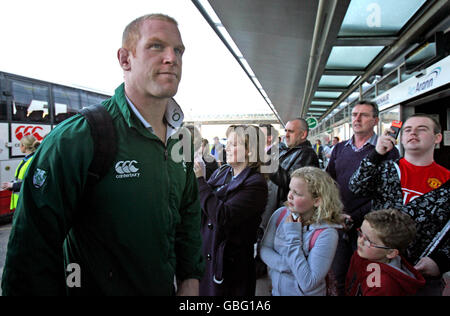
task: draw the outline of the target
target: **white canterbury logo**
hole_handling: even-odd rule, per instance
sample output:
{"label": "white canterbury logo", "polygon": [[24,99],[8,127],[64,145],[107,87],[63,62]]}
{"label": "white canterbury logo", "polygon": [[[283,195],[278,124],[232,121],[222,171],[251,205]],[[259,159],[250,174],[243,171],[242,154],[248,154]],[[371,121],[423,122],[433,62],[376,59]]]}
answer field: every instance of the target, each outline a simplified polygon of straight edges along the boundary
{"label": "white canterbury logo", "polygon": [[141,173],[138,173],[139,169],[134,166],[139,163],[135,160],[128,160],[126,161],[120,161],[116,163],[115,168],[115,169],[117,173],[116,178],[122,178],[139,177]]}

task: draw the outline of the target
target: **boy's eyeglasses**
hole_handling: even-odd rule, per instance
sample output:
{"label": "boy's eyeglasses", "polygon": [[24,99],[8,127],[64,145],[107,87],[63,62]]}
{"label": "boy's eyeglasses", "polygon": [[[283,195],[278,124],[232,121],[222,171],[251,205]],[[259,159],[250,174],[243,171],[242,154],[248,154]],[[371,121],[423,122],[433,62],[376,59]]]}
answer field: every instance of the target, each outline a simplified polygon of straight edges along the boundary
{"label": "boy's eyeglasses", "polygon": [[383,249],[389,250],[393,248],[382,246],[377,245],[370,241],[367,236],[363,233],[362,232],[360,228],[357,228],[358,237],[363,238],[364,242],[365,245],[369,247]]}

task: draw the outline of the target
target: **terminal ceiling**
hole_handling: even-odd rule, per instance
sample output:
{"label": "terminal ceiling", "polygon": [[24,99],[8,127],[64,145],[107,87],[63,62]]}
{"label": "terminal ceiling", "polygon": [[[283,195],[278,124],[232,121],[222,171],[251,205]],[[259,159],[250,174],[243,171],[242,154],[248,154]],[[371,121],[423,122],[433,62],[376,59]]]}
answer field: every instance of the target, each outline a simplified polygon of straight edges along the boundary
{"label": "terminal ceiling", "polygon": [[[445,0],[333,0],[275,0],[192,0],[199,10],[241,65],[252,80],[257,79],[255,84],[279,119],[283,123],[294,117],[306,117],[313,116],[320,120],[327,116],[363,84],[378,74],[382,74],[385,65],[404,54],[406,50],[416,44],[442,20],[449,17],[449,1]],[[232,39],[232,44],[220,29],[224,27]],[[212,8],[216,16],[210,13],[207,6]],[[234,49],[234,43],[238,49]]]}

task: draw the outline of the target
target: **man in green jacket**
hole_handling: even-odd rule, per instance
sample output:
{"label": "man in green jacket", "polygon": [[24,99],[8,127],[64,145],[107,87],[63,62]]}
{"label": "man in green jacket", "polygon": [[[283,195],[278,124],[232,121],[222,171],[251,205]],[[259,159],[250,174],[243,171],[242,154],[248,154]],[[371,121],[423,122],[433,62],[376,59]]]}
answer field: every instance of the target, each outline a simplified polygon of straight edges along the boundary
{"label": "man in green jacket", "polygon": [[[201,256],[200,209],[197,184],[191,163],[176,157],[179,139],[176,133],[184,114],[172,98],[176,94],[181,75],[184,46],[175,20],[165,15],[156,14],[144,16],[130,23],[124,31],[122,47],[118,51],[118,59],[124,74],[124,83],[116,89],[114,96],[102,103],[112,117],[117,136],[117,153],[112,167],[99,183],[90,189],[90,199],[82,204],[88,171],[94,152],[89,124],[78,114],[61,124],[48,135],[39,148],[24,180],[9,242],[2,284],[3,295],[174,295],[198,295],[198,281],[204,272],[204,263]],[[175,278],[179,284],[175,288]]]}

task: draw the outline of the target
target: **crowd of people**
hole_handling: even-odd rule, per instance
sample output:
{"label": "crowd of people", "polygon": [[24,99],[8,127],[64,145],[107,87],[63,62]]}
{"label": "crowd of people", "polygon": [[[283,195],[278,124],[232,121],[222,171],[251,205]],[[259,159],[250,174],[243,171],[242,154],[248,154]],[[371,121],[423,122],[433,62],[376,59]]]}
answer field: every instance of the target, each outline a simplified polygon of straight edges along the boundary
{"label": "crowd of people", "polygon": [[[103,103],[112,118],[117,137],[117,154],[109,172],[97,182],[86,200],[85,191],[89,168],[94,155],[94,147],[88,123],[80,114],[63,122],[47,136],[28,163],[15,213],[2,280],[3,295],[159,295],[254,296],[258,278],[270,279],[268,295],[439,295],[441,274],[449,270],[448,225],[450,206],[449,171],[433,161],[433,149],[443,139],[439,122],[425,114],[416,114],[405,120],[400,139],[406,154],[401,158],[389,129],[379,136],[373,130],[378,123],[378,108],[373,102],[361,101],[352,110],[353,137],[341,142],[335,137],[331,146],[312,145],[308,140],[309,128],[304,118],[292,118],[285,126],[285,141],[280,143],[277,131],[270,125],[233,125],[228,128],[226,147],[215,138],[211,151],[208,142],[195,127],[187,126],[191,137],[181,137],[183,112],[171,98],[176,94],[182,73],[182,58],[185,48],[175,19],[161,14],[150,14],[137,19],[127,25],[117,57],[124,74],[124,83],[117,88],[114,96]],[[129,169],[117,171],[118,165],[127,165]]]}

